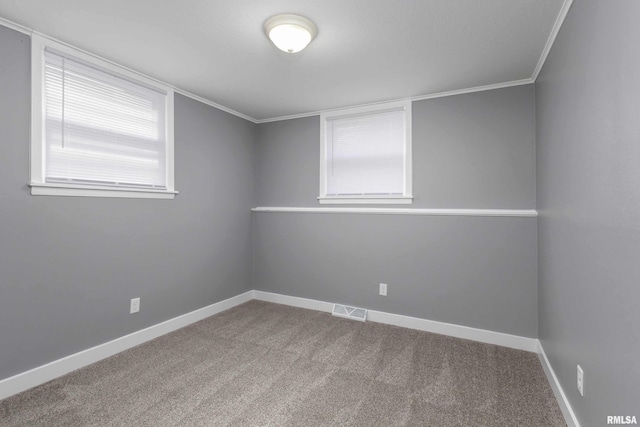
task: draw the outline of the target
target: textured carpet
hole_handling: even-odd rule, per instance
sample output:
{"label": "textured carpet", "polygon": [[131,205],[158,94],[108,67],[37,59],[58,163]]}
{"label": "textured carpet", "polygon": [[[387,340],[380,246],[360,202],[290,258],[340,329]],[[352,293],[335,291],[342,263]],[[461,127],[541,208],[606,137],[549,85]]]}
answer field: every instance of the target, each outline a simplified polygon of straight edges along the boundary
{"label": "textured carpet", "polygon": [[536,355],[532,353],[370,322],[364,323],[333,317],[326,313],[255,301],[251,301],[0,402],[0,426],[305,426],[566,426]]}

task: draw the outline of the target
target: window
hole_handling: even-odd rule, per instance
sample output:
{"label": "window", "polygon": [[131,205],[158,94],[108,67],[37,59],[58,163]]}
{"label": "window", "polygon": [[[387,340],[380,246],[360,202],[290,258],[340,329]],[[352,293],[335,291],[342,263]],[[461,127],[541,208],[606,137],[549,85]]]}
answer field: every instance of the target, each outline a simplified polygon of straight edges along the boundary
{"label": "window", "polygon": [[32,124],[31,147],[31,191],[33,195],[156,198],[173,198],[175,194],[173,174],[173,91],[168,87],[102,60],[37,35],[32,35]]}
{"label": "window", "polygon": [[410,204],[412,200],[411,191],[411,103],[407,102],[397,102],[321,114],[321,162],[319,203],[324,204],[344,203],[355,204]]}

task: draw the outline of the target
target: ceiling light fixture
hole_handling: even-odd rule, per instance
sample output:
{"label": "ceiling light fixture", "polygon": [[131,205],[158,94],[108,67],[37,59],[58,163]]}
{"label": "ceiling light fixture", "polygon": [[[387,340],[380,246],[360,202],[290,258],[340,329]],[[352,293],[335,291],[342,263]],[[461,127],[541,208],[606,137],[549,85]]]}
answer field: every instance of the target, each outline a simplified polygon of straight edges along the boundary
{"label": "ceiling light fixture", "polygon": [[313,39],[317,33],[317,28],[313,22],[306,18],[298,15],[288,14],[284,14],[271,17],[265,22],[264,26],[265,32],[274,45],[284,52],[291,53],[295,53],[304,49]]}

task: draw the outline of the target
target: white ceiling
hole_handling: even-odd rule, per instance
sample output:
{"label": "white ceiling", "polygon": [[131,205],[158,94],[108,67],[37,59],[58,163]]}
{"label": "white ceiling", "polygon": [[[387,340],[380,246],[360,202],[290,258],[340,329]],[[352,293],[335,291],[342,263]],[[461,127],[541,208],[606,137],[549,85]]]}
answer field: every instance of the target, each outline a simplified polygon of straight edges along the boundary
{"label": "white ceiling", "polygon": [[[0,0],[0,17],[4,18],[116,62],[250,117],[259,120],[363,104],[533,79],[566,11],[561,0],[164,0]],[[296,13],[310,18],[318,27],[318,36],[302,53],[290,55],[278,50],[266,38],[262,25],[267,18],[279,13]]]}

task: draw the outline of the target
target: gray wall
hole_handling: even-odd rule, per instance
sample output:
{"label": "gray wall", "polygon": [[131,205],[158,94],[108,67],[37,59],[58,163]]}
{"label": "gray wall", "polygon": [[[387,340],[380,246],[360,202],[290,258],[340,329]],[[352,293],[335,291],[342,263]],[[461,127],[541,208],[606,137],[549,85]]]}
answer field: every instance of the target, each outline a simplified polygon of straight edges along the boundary
{"label": "gray wall", "polygon": [[[350,214],[310,214],[254,213],[254,285],[256,289],[290,295],[351,304],[379,310],[530,337],[537,337],[537,267],[535,218],[500,218],[354,215]],[[532,85],[416,102],[413,107],[414,208],[499,208],[532,209],[535,202],[535,144],[534,89]],[[313,117],[258,125],[258,206],[318,206],[319,158],[319,117]],[[389,297],[377,296],[380,281],[389,284]]]}
{"label": "gray wall", "polygon": [[[255,203],[255,125],[177,94],[175,101],[176,188],[181,192],[174,201],[31,196],[26,185],[28,178],[30,83],[30,41],[27,36],[0,26],[0,223],[0,379],[4,378],[238,294],[251,288],[251,208]],[[141,297],[141,313],[128,315],[129,298]]]}
{"label": "gray wall", "polygon": [[[536,85],[537,113],[537,177],[539,221],[539,335],[545,351],[580,422],[585,426],[606,425],[606,415],[640,415],[640,207],[640,57],[638,53],[640,1],[606,1],[575,1]],[[585,396],[581,398],[576,388],[576,364],[581,364],[585,372]]]}
{"label": "gray wall", "polygon": [[[430,217],[387,215],[258,213],[254,215],[255,285],[256,289],[318,300],[351,304],[377,310],[530,337],[537,337],[536,244],[536,221],[529,218],[478,218]],[[380,282],[388,283],[388,297],[377,295]]]}
{"label": "gray wall", "polygon": [[[414,208],[535,209],[535,118],[534,85],[527,85],[509,88],[414,102],[412,106],[413,136],[413,182]],[[317,116],[306,118],[262,124],[258,126],[258,206],[295,206],[318,207],[319,175],[320,120]]]}

